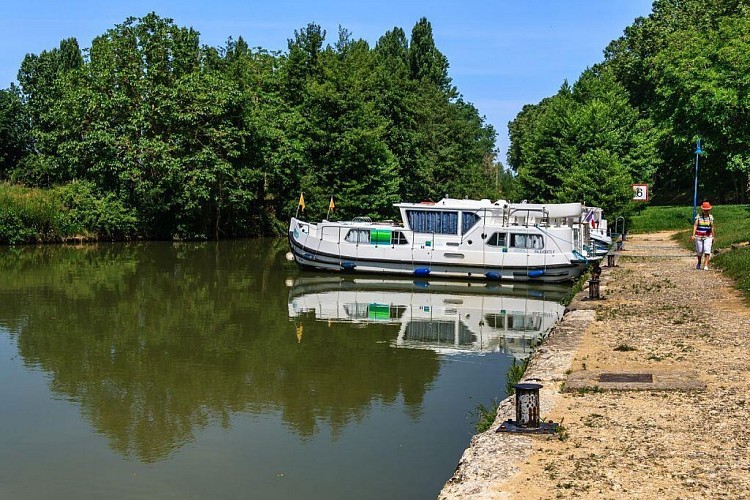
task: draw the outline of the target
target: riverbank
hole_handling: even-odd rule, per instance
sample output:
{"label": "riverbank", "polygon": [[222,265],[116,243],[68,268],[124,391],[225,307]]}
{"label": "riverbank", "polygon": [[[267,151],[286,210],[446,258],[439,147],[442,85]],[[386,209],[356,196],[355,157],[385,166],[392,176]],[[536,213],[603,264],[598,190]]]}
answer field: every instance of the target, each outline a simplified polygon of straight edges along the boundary
{"label": "riverbank", "polygon": [[[695,257],[670,238],[672,233],[663,232],[630,236],[615,268],[602,267],[601,300],[588,300],[588,290],[578,295],[544,344],[535,353],[523,380],[541,383],[541,413],[544,419],[560,423],[562,431],[554,435],[527,435],[493,432],[504,420],[516,418],[514,398],[501,403],[495,424],[488,432],[475,436],[461,459],[453,477],[445,485],[439,498],[719,498],[750,498],[750,342],[750,309],[726,277],[716,271],[695,270]],[[601,373],[616,373],[620,379],[637,373],[651,382],[602,382]]]}

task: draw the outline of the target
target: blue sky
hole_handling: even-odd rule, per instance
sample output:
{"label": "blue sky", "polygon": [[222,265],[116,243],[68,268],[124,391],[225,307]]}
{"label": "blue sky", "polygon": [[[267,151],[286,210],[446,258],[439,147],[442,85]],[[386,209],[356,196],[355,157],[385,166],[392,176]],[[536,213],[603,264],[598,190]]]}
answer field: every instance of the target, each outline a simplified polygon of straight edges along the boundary
{"label": "blue sky", "polygon": [[425,0],[412,1],[330,0],[302,1],[270,0],[216,0],[209,2],[194,0],[164,0],[111,2],[104,0],[29,0],[5,3],[0,24],[0,88],[6,88],[12,82],[25,55],[55,48],[63,38],[76,37],[82,49],[90,47],[92,39],[129,17],[141,17],[152,11],[182,26],[190,26],[200,32],[202,44],[221,47],[228,37],[243,37],[251,46],[284,51],[295,30],[314,22],[327,31],[327,42],[335,43],[339,25],[373,45],[382,34],[398,25],[409,35],[414,24],[423,16],[431,22],[437,47],[450,60],[449,74],[464,99],[474,104],[498,133],[499,159],[504,162],[508,146],[507,125],[525,104],[536,103],[557,91],[566,78],[572,84],[583,70],[602,60],[604,48],[639,16],[646,16],[651,12],[652,0],[468,0],[461,1]]}

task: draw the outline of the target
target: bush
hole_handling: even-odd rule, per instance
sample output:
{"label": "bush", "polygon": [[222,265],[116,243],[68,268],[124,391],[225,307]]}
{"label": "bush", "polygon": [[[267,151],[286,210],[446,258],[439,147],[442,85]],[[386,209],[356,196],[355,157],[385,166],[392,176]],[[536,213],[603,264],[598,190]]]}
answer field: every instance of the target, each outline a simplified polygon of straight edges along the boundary
{"label": "bush", "polygon": [[496,418],[499,404],[496,400],[494,403],[488,406],[480,403],[475,407],[475,410],[472,414],[475,420],[474,425],[475,431],[477,434],[485,432],[491,428]]}
{"label": "bush", "polygon": [[86,182],[74,182],[67,185],[48,190],[22,187],[5,183],[0,184],[0,244],[16,244],[60,241],[67,237],[79,235],[94,239],[119,240],[134,237],[138,230],[138,218],[134,210],[128,208],[112,194],[99,195],[91,184]]}
{"label": "bush", "polygon": [[92,183],[75,181],[69,184],[55,188],[54,193],[68,210],[72,225],[78,228],[79,233],[83,232],[94,235],[96,239],[117,240],[128,239],[136,235],[138,230],[138,218],[134,210],[127,207],[111,193],[99,195]]}
{"label": "bush", "polygon": [[47,191],[10,185],[5,183],[0,185],[0,243],[7,244],[15,244],[54,241],[58,240],[71,230],[69,215],[62,202]]}
{"label": "bush", "polygon": [[530,362],[531,357],[528,357],[517,363],[515,358],[513,359],[512,364],[506,375],[506,394],[509,396],[515,394],[515,385],[519,383],[523,376]]}

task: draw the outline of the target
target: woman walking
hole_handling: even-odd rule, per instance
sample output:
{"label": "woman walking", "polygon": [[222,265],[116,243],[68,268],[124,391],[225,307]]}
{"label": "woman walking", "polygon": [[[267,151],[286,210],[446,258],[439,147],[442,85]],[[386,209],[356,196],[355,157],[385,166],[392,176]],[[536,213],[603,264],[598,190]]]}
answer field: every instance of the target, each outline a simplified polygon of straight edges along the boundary
{"label": "woman walking", "polygon": [[708,201],[704,201],[701,206],[702,213],[696,217],[694,224],[691,240],[695,240],[697,263],[696,269],[701,269],[701,264],[703,264],[703,269],[708,271],[712,250],[712,245],[715,234],[715,225],[713,216],[710,212],[712,207]]}

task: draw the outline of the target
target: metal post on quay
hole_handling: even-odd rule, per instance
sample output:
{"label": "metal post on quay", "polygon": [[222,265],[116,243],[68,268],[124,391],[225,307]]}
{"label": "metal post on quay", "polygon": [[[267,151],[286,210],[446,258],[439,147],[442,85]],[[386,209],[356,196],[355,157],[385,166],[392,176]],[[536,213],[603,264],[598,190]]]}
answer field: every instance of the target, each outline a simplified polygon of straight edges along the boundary
{"label": "metal post on quay", "polygon": [[589,286],[589,300],[597,300],[601,298],[600,293],[600,282],[601,268],[598,263],[594,263],[591,272],[591,277],[588,282]]}
{"label": "metal post on quay", "polygon": [[[615,219],[615,230],[617,233],[617,238],[615,241],[615,250],[623,250],[624,244],[626,238],[625,217],[620,216]],[[617,232],[620,225],[621,221],[621,227],[618,232]]]}
{"label": "metal post on quay", "polygon": [[552,422],[545,422],[540,419],[540,403],[539,390],[544,386],[534,383],[519,383],[514,386],[516,394],[516,421],[509,419],[502,424],[496,430],[496,432],[512,432],[533,433],[550,434],[557,431],[559,424]]}

